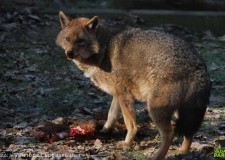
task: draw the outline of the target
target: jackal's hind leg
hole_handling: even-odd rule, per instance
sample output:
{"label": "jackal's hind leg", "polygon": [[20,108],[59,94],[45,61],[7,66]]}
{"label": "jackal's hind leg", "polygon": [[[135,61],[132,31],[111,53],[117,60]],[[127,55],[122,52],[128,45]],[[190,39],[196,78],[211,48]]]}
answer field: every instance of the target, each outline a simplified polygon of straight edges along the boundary
{"label": "jackal's hind leg", "polygon": [[154,123],[159,131],[161,139],[161,142],[160,147],[158,151],[155,155],[153,159],[154,160],[163,160],[165,157],[168,151],[174,137],[174,133],[172,129],[171,122],[172,116],[174,111],[173,110],[174,107],[167,105],[166,101],[159,99],[157,99],[161,97],[154,97],[148,101],[148,107],[151,118]]}
{"label": "jackal's hind leg", "polygon": [[170,125],[170,124],[169,122],[166,126],[158,124],[158,125],[156,124],[157,127],[160,133],[161,141],[160,148],[153,159],[154,160],[163,160],[165,157],[172,142],[174,135],[172,129]]}
{"label": "jackal's hind leg", "polygon": [[179,153],[186,154],[189,152],[192,141],[192,136],[184,136],[184,138],[182,144],[182,145],[178,150]]}

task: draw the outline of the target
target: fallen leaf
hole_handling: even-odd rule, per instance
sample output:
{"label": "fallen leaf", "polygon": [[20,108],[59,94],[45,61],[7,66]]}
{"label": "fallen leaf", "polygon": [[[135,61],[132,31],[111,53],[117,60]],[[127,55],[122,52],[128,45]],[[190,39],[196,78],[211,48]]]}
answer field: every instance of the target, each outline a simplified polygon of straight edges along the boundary
{"label": "fallen leaf", "polygon": [[101,148],[102,148],[103,144],[101,140],[97,139],[96,140],[94,144],[94,148],[98,150]]}
{"label": "fallen leaf", "polygon": [[41,19],[36,15],[28,15],[28,17],[34,20],[41,22]]}
{"label": "fallen leaf", "polygon": [[210,146],[212,146],[206,142],[204,143],[200,142],[202,143],[197,142],[193,142],[191,146],[193,147],[191,148],[194,148],[198,151],[200,151],[204,148]]}
{"label": "fallen leaf", "polygon": [[93,113],[89,108],[85,107],[83,107],[82,110],[84,114],[93,115]]}

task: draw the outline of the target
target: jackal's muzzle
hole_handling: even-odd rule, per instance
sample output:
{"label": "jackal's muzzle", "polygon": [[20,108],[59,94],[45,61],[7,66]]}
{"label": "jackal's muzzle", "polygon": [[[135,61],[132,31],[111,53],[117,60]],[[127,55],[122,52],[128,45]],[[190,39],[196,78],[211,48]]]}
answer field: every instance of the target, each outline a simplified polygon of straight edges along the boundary
{"label": "jackal's muzzle", "polygon": [[66,57],[69,59],[73,59],[79,55],[77,54],[76,54],[71,50],[70,50],[66,52]]}

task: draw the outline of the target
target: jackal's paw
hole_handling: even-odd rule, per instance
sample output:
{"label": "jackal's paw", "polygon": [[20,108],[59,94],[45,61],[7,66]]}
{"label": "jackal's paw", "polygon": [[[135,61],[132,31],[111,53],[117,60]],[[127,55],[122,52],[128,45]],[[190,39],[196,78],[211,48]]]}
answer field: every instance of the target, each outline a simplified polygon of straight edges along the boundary
{"label": "jackal's paw", "polygon": [[185,148],[181,147],[177,149],[177,152],[180,154],[188,154],[189,152],[189,150]]}
{"label": "jackal's paw", "polygon": [[98,132],[102,133],[106,133],[110,131],[110,128],[106,128],[104,127]]}
{"label": "jackal's paw", "polygon": [[131,144],[128,144],[128,143],[124,141],[121,141],[117,143],[117,148],[129,149],[128,150],[131,148]]}

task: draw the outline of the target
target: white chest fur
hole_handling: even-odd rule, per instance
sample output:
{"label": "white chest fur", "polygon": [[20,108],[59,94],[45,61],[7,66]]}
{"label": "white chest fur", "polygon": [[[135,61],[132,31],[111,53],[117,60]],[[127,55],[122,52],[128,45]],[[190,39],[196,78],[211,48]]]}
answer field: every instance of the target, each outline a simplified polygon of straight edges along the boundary
{"label": "white chest fur", "polygon": [[98,70],[94,67],[95,68],[88,68],[84,73],[84,75],[88,78],[92,77],[96,72]]}

